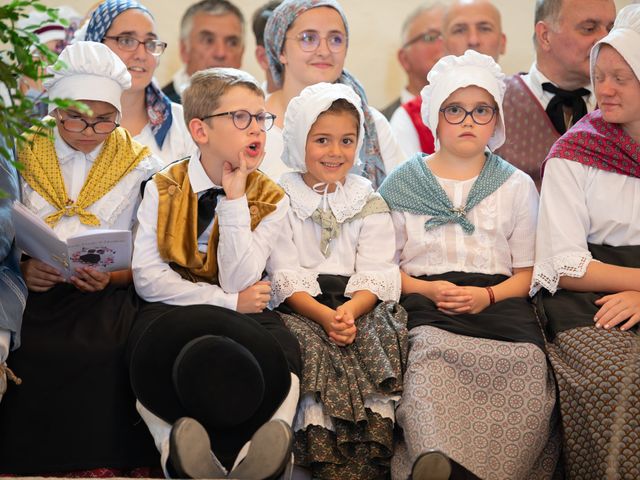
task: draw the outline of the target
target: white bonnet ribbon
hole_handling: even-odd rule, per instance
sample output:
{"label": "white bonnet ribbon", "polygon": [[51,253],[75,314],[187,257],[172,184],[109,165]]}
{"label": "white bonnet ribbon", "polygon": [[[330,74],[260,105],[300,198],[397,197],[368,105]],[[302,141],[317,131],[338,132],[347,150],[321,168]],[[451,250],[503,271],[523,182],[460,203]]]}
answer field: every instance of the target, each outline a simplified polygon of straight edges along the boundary
{"label": "white bonnet ribbon", "polygon": [[[330,183],[320,182],[313,185],[312,189],[317,193],[322,194],[322,207],[323,211],[326,211],[328,206],[328,199],[329,189]],[[346,202],[346,194],[343,185],[340,181],[334,182],[336,188],[335,193],[340,192]]]}

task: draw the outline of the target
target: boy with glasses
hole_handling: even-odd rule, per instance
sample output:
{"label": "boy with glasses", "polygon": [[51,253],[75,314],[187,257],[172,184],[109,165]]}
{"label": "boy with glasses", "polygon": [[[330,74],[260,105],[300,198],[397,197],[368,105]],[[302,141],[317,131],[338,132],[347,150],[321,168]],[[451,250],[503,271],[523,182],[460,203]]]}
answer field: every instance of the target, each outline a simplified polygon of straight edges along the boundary
{"label": "boy with glasses", "polygon": [[264,156],[266,132],[273,124],[274,116],[265,110],[264,94],[253,77],[239,70],[222,68],[197,71],[183,95],[185,120],[198,149],[192,156],[172,164],[148,181],[141,207],[133,258],[134,280],[138,294],[149,303],[141,312],[130,342],[131,380],[140,411],[156,441],[167,474],[196,478],[221,478],[229,471],[232,478],[268,478],[281,472],[289,458],[293,436],[290,429],[298,399],[299,345],[277,314],[265,309],[271,297],[271,285],[261,279],[279,235],[284,231],[289,202],[283,190],[257,170]]}

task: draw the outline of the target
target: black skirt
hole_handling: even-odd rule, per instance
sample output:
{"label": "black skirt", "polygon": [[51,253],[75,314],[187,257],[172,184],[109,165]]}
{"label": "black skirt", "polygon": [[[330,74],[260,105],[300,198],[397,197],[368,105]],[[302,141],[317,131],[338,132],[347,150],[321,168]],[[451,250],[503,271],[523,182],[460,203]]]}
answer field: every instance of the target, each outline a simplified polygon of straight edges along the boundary
{"label": "black skirt", "polygon": [[0,405],[0,473],[30,475],[100,468],[130,469],[141,466],[155,466],[159,464],[159,456],[147,428],[135,410],[135,398],[130,387],[125,352],[127,341],[138,307],[138,299],[132,286],[128,288],[109,286],[99,293],[82,293],[69,284],[61,284],[44,293],[30,293],[23,318],[21,347],[10,355],[11,368],[24,382],[19,386],[10,386]]}
{"label": "black skirt", "polygon": [[[535,298],[535,303],[539,316],[543,322],[548,339],[552,341],[558,333],[576,328],[594,326],[593,317],[601,307],[595,305],[595,301],[608,294],[600,292],[578,292],[560,289],[553,295],[542,289]],[[640,246],[625,246],[617,247],[589,244],[588,247],[594,260],[598,260],[605,263],[634,268],[640,268]],[[635,325],[630,331],[638,331],[638,325]]]}
{"label": "black skirt", "polygon": [[[478,314],[468,314],[450,315],[440,311],[430,299],[420,294],[410,294],[402,297],[400,303],[406,310],[408,314],[408,329],[410,330],[418,326],[427,325],[442,329],[453,333],[472,337],[498,340],[503,341],[532,343],[544,350],[544,342],[541,329],[533,308],[527,298],[509,298],[488,307]],[[506,275],[495,275],[461,272],[450,272],[442,274],[418,277],[421,280],[431,281],[442,280],[451,282],[459,286],[473,286],[480,287],[493,286],[507,279]]]}

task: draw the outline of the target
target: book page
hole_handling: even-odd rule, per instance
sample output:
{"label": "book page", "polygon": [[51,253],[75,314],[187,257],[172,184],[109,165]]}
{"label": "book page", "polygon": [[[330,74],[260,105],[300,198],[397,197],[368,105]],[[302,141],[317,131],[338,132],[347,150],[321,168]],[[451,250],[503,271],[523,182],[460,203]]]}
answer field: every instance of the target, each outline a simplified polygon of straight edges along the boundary
{"label": "book page", "polygon": [[71,272],[68,257],[67,244],[58,237],[52,228],[20,202],[15,201],[12,206],[12,218],[14,223],[17,246],[28,255],[45,263],[57,269],[64,277],[68,279]]}
{"label": "book page", "polygon": [[90,230],[67,238],[68,255],[71,271],[75,272],[76,267],[92,267],[101,271],[114,271],[127,269],[131,268],[132,246],[132,239],[131,232],[127,230]]}

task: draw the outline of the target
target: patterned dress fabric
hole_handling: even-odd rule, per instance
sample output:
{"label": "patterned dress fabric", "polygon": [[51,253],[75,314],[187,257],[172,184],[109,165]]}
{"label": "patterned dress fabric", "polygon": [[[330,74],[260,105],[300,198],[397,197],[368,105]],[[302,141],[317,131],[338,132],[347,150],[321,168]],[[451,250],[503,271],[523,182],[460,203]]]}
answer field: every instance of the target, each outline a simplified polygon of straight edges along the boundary
{"label": "patterned dress fabric", "polygon": [[419,454],[429,449],[438,449],[479,477],[486,480],[537,479],[548,479],[553,477],[559,453],[560,439],[552,413],[555,405],[555,388],[551,374],[547,370],[544,352],[534,345],[468,337],[429,326],[412,328],[409,334],[410,350],[403,395],[397,410],[397,418],[404,431],[404,439],[398,446],[392,465],[392,478],[403,479],[409,478],[412,466]]}
{"label": "patterned dress fabric", "polygon": [[449,197],[424,161],[426,155],[419,153],[399,167],[394,173],[393,181],[386,182],[380,187],[379,192],[392,210],[398,210],[420,215],[429,215],[433,217],[425,223],[425,229],[430,230],[449,223],[459,223],[466,234],[472,234],[476,228],[467,220],[467,213],[474,207],[497,190],[515,172],[515,168],[496,155],[487,152],[487,159],[469,194],[464,207],[455,208]]}
{"label": "patterned dress fabric", "polygon": [[598,480],[608,478],[631,480],[640,478],[640,375],[640,338],[637,333],[615,330],[609,331],[588,327],[562,331],[548,347],[548,353],[558,384],[564,443],[563,453],[567,479]]}
{"label": "patterned dress fabric", "polygon": [[532,177],[539,189],[541,182],[540,168],[549,150],[560,135],[556,130],[540,103],[526,85],[519,74],[517,74],[506,78],[507,89],[503,104],[506,132],[506,143],[495,151],[500,156]]}
{"label": "patterned dress fabric", "polygon": [[[391,457],[393,453],[394,433],[393,402],[401,393],[408,349],[406,325],[406,311],[395,302],[389,301],[379,304],[373,311],[357,319],[357,341],[346,347],[340,347],[330,342],[320,324],[296,314],[281,314],[287,326],[299,340],[302,354],[303,368],[301,383],[301,403],[305,402],[305,396],[312,403],[321,405],[320,417],[311,409],[299,409],[295,424],[296,440],[294,447],[296,463],[311,469],[313,478],[336,479],[371,479],[388,477]],[[346,277],[330,277],[334,279],[342,278],[340,294],[344,291]],[[323,304],[330,297],[323,287]],[[326,276],[319,278],[324,288]],[[389,408],[377,409],[382,404]]]}
{"label": "patterned dress fabric", "polygon": [[[549,340],[547,352],[557,380],[564,442],[563,453],[565,468],[568,478],[591,480],[610,478],[628,480],[640,478],[640,339],[637,326],[628,331],[598,329],[593,326],[593,318],[599,308],[594,302],[605,294],[559,290],[552,296],[543,290],[535,299],[539,317],[544,323]],[[640,246],[627,246],[617,247],[589,244],[589,250],[596,261],[640,269]]]}
{"label": "patterned dress fabric", "polygon": [[555,143],[549,152],[547,158],[560,158],[575,161],[591,167],[624,175],[640,178],[640,145],[618,124],[610,123],[604,120],[601,111],[597,110],[587,115]]}

